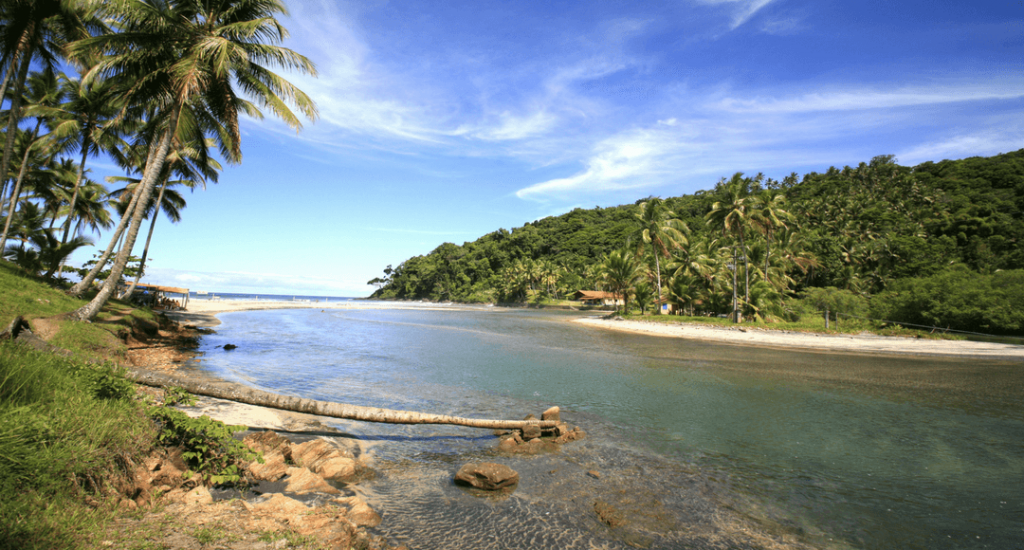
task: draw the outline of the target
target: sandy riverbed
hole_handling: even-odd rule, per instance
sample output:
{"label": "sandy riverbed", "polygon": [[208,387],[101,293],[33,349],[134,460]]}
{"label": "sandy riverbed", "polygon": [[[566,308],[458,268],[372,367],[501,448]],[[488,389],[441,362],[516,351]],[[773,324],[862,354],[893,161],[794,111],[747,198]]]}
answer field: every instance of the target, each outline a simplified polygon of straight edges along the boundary
{"label": "sandy riverbed", "polygon": [[576,319],[575,321],[590,326],[611,330],[746,346],[799,349],[828,352],[977,358],[1024,361],[1024,345],[1015,345],[957,340],[940,340],[868,335],[832,335],[751,328],[723,327],[695,324],[671,324],[626,320],[610,320],[594,317]]}

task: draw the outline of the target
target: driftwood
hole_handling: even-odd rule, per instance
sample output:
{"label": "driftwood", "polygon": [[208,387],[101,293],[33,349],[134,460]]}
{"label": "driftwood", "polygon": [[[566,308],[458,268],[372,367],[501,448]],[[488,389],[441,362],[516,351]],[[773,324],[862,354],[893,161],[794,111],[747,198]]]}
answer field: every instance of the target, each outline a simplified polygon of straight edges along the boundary
{"label": "driftwood", "polygon": [[193,394],[218,398],[269,408],[329,417],[369,422],[399,424],[439,424],[491,429],[522,429],[533,424],[542,428],[553,428],[560,423],[555,420],[504,420],[476,419],[416,412],[385,409],[320,401],[280,395],[237,385],[184,379],[150,371],[129,371],[126,376],[137,383],[157,387],[178,386]]}

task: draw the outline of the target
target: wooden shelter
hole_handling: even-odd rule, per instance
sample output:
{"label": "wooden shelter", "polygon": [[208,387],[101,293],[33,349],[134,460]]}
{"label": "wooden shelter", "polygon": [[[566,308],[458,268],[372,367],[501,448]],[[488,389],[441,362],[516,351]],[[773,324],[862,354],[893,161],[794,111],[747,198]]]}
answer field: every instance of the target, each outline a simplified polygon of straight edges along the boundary
{"label": "wooden shelter", "polygon": [[[189,298],[189,289],[186,288],[138,283],[129,301],[148,305],[154,309],[184,309],[187,307]],[[176,299],[167,295],[180,295],[180,299]]]}
{"label": "wooden shelter", "polygon": [[573,299],[581,301],[586,305],[594,305],[617,306],[624,304],[622,296],[614,293],[603,291],[583,290],[579,290],[573,295]]}

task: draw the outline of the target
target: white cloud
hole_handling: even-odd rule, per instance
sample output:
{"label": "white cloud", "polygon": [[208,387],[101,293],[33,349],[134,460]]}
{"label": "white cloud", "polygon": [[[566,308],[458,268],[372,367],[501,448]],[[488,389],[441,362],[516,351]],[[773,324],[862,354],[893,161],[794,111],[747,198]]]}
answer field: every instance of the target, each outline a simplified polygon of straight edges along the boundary
{"label": "white cloud", "polygon": [[742,25],[763,8],[775,0],[697,0],[705,4],[729,6],[732,17],[731,29],[735,29]]}
{"label": "white cloud", "polygon": [[368,295],[370,290],[363,281],[342,280],[326,277],[285,275],[261,273],[231,272],[202,272],[153,267],[148,269],[143,282],[188,288],[193,291],[210,291],[234,293],[273,294],[288,294],[355,297]]}
{"label": "white cloud", "polygon": [[971,101],[1012,99],[1024,97],[1024,81],[1018,82],[990,82],[961,85],[940,84],[931,86],[909,87],[892,90],[863,89],[855,90],[828,90],[791,97],[773,98],[728,98],[719,101],[715,107],[727,111],[739,113],[801,113],[817,111],[837,111],[894,108]]}

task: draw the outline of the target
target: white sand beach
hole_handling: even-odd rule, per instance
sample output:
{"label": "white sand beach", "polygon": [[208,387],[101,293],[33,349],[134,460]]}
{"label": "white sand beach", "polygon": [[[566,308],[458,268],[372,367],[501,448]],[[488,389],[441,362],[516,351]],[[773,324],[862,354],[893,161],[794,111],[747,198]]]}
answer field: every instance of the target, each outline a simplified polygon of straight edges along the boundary
{"label": "white sand beach", "polygon": [[355,310],[384,309],[454,310],[481,307],[447,303],[367,301],[362,300],[324,301],[284,300],[280,301],[266,300],[220,300],[194,299],[189,301],[185,311],[170,311],[164,312],[168,317],[180,323],[211,327],[221,323],[215,316],[222,313],[257,310],[288,309]]}
{"label": "white sand beach", "polygon": [[721,327],[691,323],[672,324],[626,320],[611,320],[595,317],[585,317],[573,321],[590,326],[611,330],[746,346],[798,349],[828,352],[975,358],[1002,360],[1024,361],[1024,345],[1015,345],[957,340],[924,339],[870,335],[832,335],[742,327]]}

